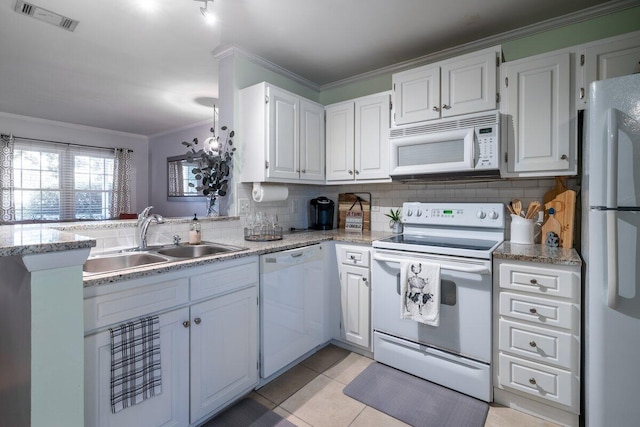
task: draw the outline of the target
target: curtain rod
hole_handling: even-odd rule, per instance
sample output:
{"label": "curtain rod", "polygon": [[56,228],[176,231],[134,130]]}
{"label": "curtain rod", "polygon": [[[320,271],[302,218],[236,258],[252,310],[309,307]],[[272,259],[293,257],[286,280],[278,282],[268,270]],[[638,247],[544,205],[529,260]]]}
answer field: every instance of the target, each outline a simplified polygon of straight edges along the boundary
{"label": "curtain rod", "polygon": [[[100,149],[107,150],[112,150],[117,148],[104,147],[92,145],[87,145],[74,143],[64,142],[49,140],[40,139],[24,137],[13,135],[14,138],[19,139],[31,141],[51,143],[57,144],[61,144],[69,146],[84,147]],[[134,150],[127,148],[120,148],[126,150],[130,152],[134,152]]]}

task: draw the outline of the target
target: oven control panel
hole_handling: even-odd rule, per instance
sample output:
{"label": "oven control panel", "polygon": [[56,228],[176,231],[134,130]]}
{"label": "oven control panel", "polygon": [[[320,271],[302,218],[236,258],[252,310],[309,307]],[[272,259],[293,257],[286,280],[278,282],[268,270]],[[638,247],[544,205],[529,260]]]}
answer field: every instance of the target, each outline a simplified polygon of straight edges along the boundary
{"label": "oven control panel", "polygon": [[436,203],[404,202],[402,210],[402,222],[405,224],[428,225],[444,225],[489,228],[504,228],[505,224],[504,205],[499,203]]}

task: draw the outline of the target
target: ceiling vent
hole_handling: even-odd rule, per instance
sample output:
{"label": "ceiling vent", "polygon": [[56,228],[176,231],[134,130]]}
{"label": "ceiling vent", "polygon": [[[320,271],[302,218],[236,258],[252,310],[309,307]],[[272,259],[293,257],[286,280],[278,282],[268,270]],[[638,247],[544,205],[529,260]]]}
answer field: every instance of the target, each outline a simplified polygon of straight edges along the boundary
{"label": "ceiling vent", "polygon": [[79,21],[71,19],[35,5],[21,0],[17,0],[14,10],[18,13],[29,16],[56,26],[72,32],[74,31],[79,22]]}

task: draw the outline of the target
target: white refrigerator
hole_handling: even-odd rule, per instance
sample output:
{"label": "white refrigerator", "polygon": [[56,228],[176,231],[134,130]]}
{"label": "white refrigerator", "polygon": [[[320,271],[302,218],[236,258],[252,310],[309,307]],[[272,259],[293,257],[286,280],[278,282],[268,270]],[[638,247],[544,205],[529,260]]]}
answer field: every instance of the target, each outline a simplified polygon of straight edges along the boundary
{"label": "white refrigerator", "polygon": [[584,314],[584,420],[587,427],[617,426],[640,426],[640,73],[591,83],[584,155],[582,254],[586,267]]}

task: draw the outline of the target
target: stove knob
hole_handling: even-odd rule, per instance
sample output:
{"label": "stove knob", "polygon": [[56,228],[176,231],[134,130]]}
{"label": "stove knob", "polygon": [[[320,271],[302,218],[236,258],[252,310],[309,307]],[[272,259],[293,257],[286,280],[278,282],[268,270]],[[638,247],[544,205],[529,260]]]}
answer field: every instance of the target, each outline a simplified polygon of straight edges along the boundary
{"label": "stove knob", "polygon": [[476,216],[479,219],[484,219],[486,217],[486,213],[481,209],[477,211]]}
{"label": "stove knob", "polygon": [[489,218],[493,220],[498,219],[499,215],[497,211],[494,210],[489,213]]}
{"label": "stove knob", "polygon": [[406,214],[408,215],[406,216],[411,216],[413,215],[413,211],[411,209],[407,209]]}

